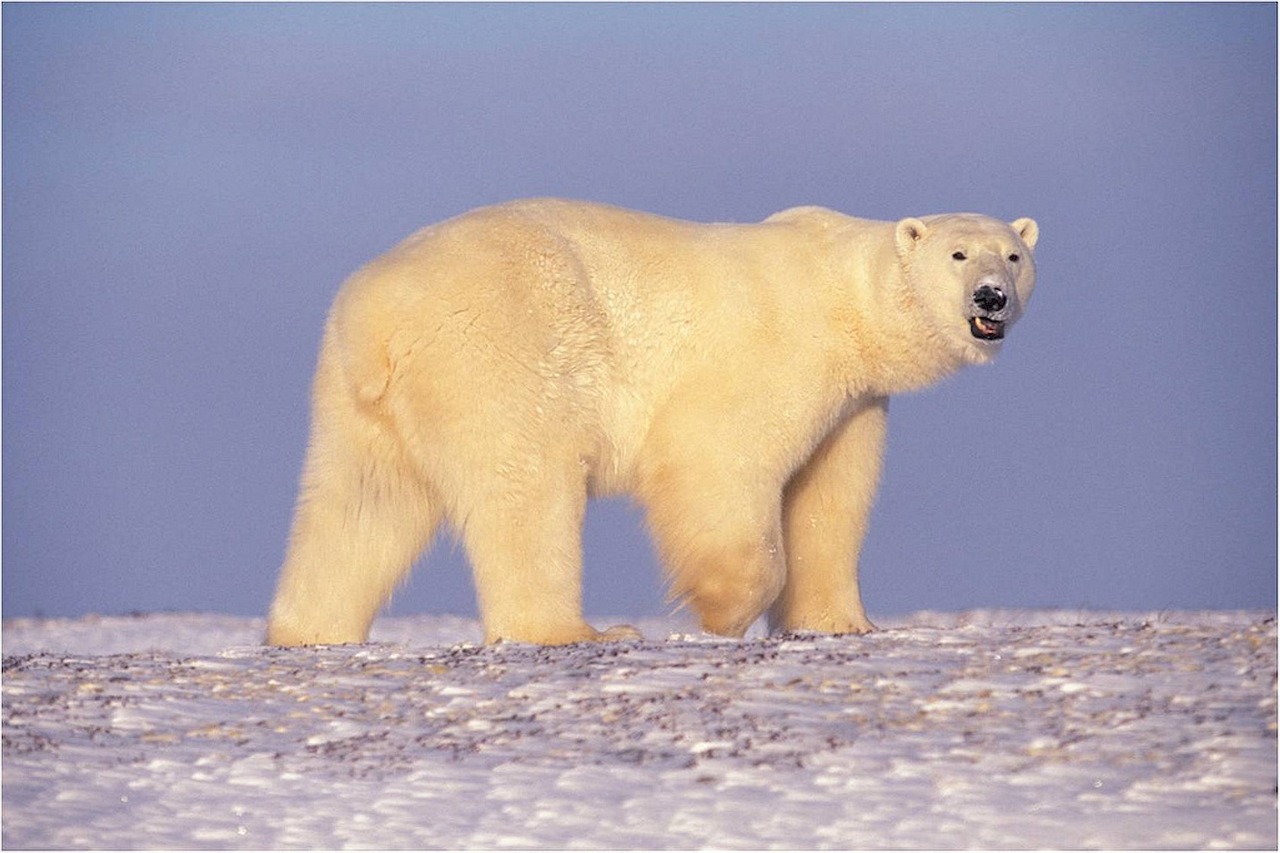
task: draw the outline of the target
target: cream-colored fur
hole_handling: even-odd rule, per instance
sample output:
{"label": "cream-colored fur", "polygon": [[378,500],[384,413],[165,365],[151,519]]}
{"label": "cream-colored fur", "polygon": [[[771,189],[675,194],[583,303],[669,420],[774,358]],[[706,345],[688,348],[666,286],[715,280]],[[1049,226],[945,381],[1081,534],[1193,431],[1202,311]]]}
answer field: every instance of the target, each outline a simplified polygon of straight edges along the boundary
{"label": "cream-colored fur", "polygon": [[293,527],[269,620],[268,643],[287,645],[364,641],[377,611],[445,519],[459,532],[471,562],[487,639],[553,643],[635,636],[626,626],[599,633],[582,619],[580,526],[589,496],[630,492],[644,508],[675,595],[692,607],[708,631],[739,636],[764,612],[773,628],[860,633],[871,629],[858,592],[857,561],[880,470],[888,396],[926,386],[965,364],[989,361],[999,343],[975,338],[968,319],[978,282],[999,282],[1011,302],[1003,316],[1011,324],[1032,292],[1037,224],[962,214],[878,223],[812,207],[785,211],[755,225],[695,224],[588,203],[536,199],[485,208],[422,230],[354,275],[339,293],[328,319],[313,389],[313,425]]}

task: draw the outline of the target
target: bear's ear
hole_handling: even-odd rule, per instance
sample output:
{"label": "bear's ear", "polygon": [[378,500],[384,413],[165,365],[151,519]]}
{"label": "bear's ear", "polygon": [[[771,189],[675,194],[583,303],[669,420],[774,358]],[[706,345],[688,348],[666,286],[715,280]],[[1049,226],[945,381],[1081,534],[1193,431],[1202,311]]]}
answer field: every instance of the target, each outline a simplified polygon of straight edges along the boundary
{"label": "bear's ear", "polygon": [[900,254],[905,255],[911,252],[924,238],[928,232],[928,226],[918,218],[905,218],[897,223],[895,233],[897,247]]}
{"label": "bear's ear", "polygon": [[1010,224],[1013,229],[1028,247],[1034,249],[1038,239],[1039,230],[1038,225],[1033,219],[1027,218],[1019,218]]}

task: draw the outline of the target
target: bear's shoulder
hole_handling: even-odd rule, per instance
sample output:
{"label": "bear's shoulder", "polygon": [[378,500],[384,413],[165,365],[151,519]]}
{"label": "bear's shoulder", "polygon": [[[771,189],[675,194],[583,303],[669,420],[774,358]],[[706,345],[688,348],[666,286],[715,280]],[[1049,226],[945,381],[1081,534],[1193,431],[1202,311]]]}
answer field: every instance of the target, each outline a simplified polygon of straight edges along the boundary
{"label": "bear's shoulder", "polygon": [[882,222],[850,216],[828,208],[810,205],[793,207],[778,212],[765,219],[763,224],[787,224],[827,231],[835,229],[853,230],[885,225]]}
{"label": "bear's shoulder", "polygon": [[830,209],[814,205],[795,206],[775,213],[764,219],[765,223],[811,222],[816,224],[820,224],[849,218]]}

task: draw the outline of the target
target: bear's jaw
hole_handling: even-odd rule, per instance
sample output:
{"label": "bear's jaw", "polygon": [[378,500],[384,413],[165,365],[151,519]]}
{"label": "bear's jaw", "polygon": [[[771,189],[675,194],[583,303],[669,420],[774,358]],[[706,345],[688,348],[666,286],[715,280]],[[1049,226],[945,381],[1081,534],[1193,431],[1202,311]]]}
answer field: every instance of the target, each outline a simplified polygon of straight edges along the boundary
{"label": "bear's jaw", "polygon": [[969,319],[970,332],[974,338],[985,341],[998,341],[1003,339],[1005,332],[1005,321],[979,316],[974,316]]}

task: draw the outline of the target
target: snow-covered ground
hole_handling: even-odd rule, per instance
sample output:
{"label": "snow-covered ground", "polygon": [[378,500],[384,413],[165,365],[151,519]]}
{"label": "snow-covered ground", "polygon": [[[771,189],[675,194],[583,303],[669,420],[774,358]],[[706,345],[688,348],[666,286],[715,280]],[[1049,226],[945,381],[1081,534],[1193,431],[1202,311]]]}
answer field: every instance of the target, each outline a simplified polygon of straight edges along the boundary
{"label": "snow-covered ground", "polygon": [[1271,613],[1122,614],[988,611],[886,620],[882,631],[866,637],[796,637],[731,641],[692,634],[678,621],[640,623],[648,642],[567,647],[480,646],[476,622],[442,617],[383,619],[369,645],[295,651],[260,648],[262,620],[196,615],[5,621],[3,631],[3,845],[7,848],[964,848],[1276,848],[1276,623]]}

